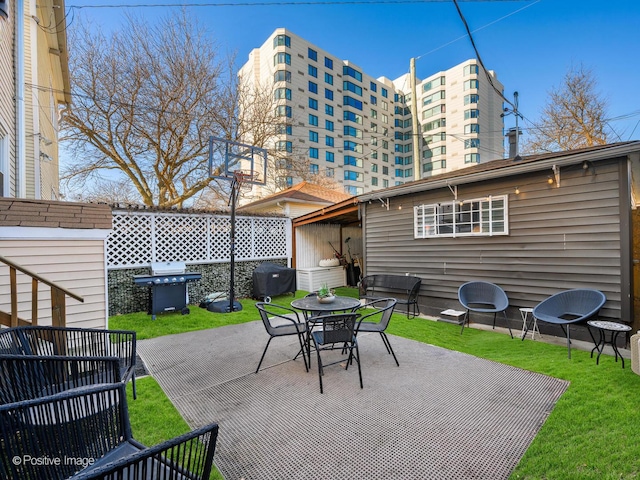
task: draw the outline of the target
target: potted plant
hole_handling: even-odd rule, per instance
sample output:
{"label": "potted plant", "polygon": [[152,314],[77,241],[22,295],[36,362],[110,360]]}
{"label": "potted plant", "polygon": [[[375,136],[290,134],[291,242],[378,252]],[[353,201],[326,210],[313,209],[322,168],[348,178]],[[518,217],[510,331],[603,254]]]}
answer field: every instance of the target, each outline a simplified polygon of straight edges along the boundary
{"label": "potted plant", "polygon": [[333,289],[329,289],[328,284],[325,282],[317,292],[317,298],[320,303],[332,303],[335,299],[335,293]]}

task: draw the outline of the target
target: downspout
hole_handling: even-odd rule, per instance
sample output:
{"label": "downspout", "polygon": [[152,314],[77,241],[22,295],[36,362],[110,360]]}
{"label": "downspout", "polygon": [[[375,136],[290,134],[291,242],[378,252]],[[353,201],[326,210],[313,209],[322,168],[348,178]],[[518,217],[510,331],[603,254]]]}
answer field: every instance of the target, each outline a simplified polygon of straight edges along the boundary
{"label": "downspout", "polygon": [[24,0],[15,0],[15,71],[16,113],[16,136],[15,141],[16,149],[15,198],[24,198],[26,190],[26,148],[25,144],[26,138],[25,101],[24,97],[25,93],[25,48],[24,43],[25,39],[24,18]]}
{"label": "downspout", "polygon": [[417,83],[415,65],[415,58],[411,58],[410,63],[410,76],[411,98],[412,135],[413,142],[414,176],[414,180],[420,180],[422,176],[421,173],[421,153],[420,149],[421,141],[421,136],[418,121],[417,93],[416,84]]}

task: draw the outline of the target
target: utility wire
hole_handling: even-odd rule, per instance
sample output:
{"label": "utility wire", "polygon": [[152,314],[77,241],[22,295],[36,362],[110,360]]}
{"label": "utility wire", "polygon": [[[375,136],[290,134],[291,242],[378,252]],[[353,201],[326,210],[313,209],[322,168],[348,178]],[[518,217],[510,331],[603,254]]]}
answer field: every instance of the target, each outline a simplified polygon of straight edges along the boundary
{"label": "utility wire", "polygon": [[[175,3],[159,4],[155,3],[125,4],[98,4],[90,5],[86,4],[72,5],[66,5],[70,9],[103,8],[143,8],[192,7],[241,7],[264,6],[297,6],[328,5],[361,5],[388,4],[392,5],[401,4],[447,3],[451,0],[349,0],[345,1],[341,0],[328,0],[326,1],[271,1],[249,2],[227,3]],[[521,0],[459,0],[465,2],[513,2]]]}

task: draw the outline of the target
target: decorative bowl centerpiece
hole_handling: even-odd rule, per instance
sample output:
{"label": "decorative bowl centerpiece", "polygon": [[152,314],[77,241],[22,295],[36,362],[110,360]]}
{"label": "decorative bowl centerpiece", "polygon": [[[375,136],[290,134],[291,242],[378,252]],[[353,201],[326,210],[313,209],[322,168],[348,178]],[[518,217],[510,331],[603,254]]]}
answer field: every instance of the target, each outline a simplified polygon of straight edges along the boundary
{"label": "decorative bowl centerpiece", "polygon": [[324,283],[321,287],[317,292],[317,299],[319,303],[332,303],[335,299],[335,293],[333,289],[329,289],[327,283]]}

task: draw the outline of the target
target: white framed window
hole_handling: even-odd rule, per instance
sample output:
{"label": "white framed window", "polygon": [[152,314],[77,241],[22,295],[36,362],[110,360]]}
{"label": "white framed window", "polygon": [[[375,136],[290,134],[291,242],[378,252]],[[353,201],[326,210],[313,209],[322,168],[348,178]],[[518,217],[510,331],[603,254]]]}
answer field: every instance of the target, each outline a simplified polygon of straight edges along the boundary
{"label": "white framed window", "polygon": [[414,238],[508,235],[508,197],[505,195],[461,201],[457,200],[435,204],[429,204],[414,206]]}

